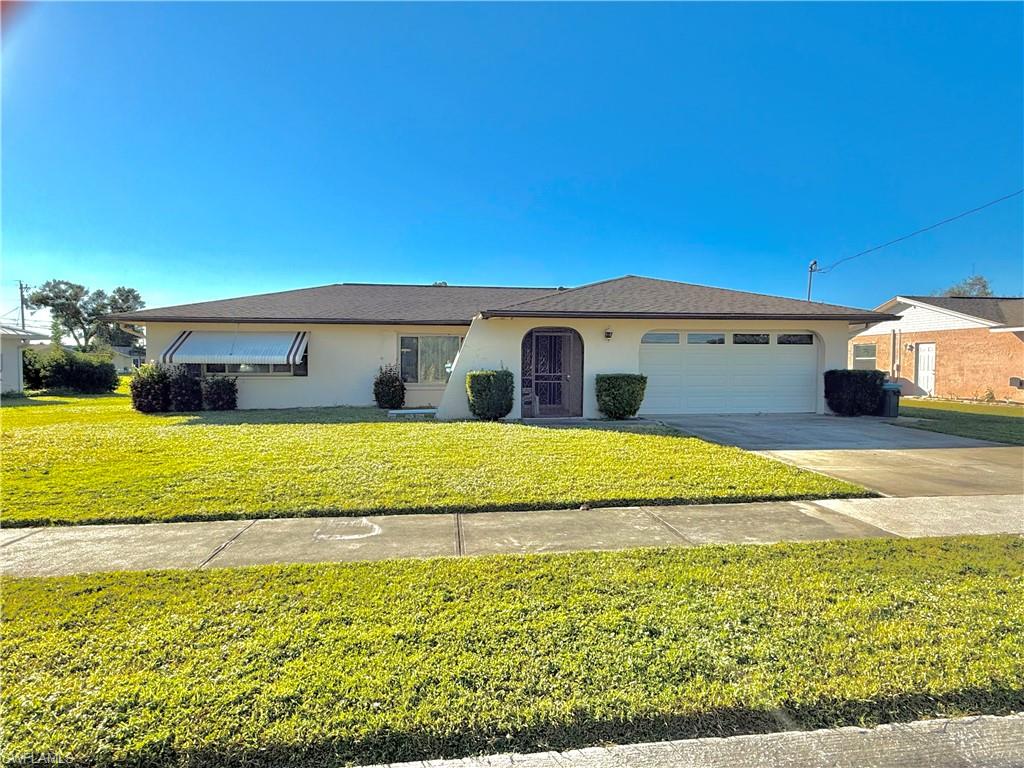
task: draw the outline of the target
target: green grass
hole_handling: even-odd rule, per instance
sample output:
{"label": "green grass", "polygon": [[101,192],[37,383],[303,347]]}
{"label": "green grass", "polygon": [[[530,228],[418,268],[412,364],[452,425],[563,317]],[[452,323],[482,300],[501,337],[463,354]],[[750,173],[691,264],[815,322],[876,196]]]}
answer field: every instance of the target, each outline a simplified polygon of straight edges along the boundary
{"label": "green grass", "polygon": [[858,725],[975,713],[1001,714],[1024,708],[1024,541],[1018,536],[885,540],[576,554],[96,575],[5,582],[2,644],[4,756],[11,763],[28,754],[59,757],[76,765],[257,767],[335,765],[517,750],[561,749],[595,744],[778,730],[786,718],[805,728]]}
{"label": "green grass", "polygon": [[30,398],[2,408],[4,525],[20,525],[158,521],[403,512],[577,507],[582,504],[685,503],[871,495],[860,487],[742,451],[683,436],[646,431],[553,428],[495,423],[388,422],[373,408],[327,408],[144,416],[131,410],[128,396]]}
{"label": "green grass", "polygon": [[1007,404],[964,403],[960,402],[923,400],[904,400],[900,408],[900,415],[919,418],[927,420],[907,426],[966,437],[1016,445],[1024,445],[1024,406]]}

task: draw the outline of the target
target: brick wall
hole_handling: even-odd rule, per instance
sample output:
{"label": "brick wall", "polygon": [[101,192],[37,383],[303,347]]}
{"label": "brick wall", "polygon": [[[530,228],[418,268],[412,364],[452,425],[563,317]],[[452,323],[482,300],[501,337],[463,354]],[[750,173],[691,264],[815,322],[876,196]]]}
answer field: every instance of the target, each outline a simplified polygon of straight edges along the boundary
{"label": "brick wall", "polygon": [[951,398],[982,398],[987,388],[991,388],[996,398],[1024,401],[1024,389],[1009,387],[1009,377],[1024,377],[1024,334],[1011,332],[995,333],[983,328],[897,334],[899,368],[897,372],[892,354],[891,334],[858,336],[850,342],[850,364],[852,368],[852,344],[876,344],[876,367],[899,380],[904,395],[919,395],[925,393],[915,385],[915,351],[906,349],[907,345],[922,342],[935,344],[935,396]]}

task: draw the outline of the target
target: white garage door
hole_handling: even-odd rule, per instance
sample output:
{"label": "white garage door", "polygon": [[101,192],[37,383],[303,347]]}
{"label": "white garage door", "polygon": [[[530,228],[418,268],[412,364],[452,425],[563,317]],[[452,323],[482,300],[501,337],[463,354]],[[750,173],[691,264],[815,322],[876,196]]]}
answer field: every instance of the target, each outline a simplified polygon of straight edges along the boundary
{"label": "white garage door", "polygon": [[806,332],[768,331],[746,332],[694,332],[667,330],[646,333],[640,346],[640,372],[648,377],[645,398],[640,412],[650,414],[699,413],[790,413],[814,411],[818,386],[817,347],[813,334]]}

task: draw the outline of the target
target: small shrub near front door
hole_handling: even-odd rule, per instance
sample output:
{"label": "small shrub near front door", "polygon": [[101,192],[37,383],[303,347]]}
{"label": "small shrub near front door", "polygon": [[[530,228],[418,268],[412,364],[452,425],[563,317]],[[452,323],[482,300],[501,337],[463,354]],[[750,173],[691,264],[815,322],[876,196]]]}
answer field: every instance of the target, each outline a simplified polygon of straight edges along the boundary
{"label": "small shrub near front door", "polygon": [[647,377],[641,374],[597,374],[596,379],[596,393],[599,410],[608,418],[617,420],[631,418],[635,416],[641,406],[645,393]]}
{"label": "small shrub near front door", "polygon": [[510,370],[483,370],[469,372],[466,377],[466,384],[470,410],[474,416],[482,420],[495,421],[504,417],[512,411],[514,396],[514,377]]}

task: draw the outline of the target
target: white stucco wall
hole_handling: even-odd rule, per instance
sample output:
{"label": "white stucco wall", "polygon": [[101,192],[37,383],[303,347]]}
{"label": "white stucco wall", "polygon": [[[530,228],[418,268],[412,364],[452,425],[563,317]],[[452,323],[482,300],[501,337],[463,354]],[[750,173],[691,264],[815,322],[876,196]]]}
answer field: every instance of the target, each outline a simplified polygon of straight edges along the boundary
{"label": "white stucco wall", "polygon": [[23,388],[23,378],[21,352],[22,344],[18,338],[7,336],[0,336],[0,392],[20,392]]}
{"label": "white stucco wall", "polygon": [[[271,324],[194,323],[190,324],[148,323],[146,329],[148,362],[157,360],[170,343],[184,330],[253,332],[262,331],[308,331],[309,375],[304,377],[284,376],[238,376],[239,407],[248,409],[373,404],[372,383],[380,365],[398,362],[400,335],[443,335],[464,336],[467,328],[458,326],[383,325]],[[444,386],[407,384],[406,407],[438,406]]]}
{"label": "white stucco wall", "polygon": [[[835,368],[846,368],[849,327],[847,321],[671,321],[534,318],[478,318],[473,321],[454,366],[450,385],[444,393],[438,413],[439,419],[456,419],[471,418],[464,384],[467,373],[472,370],[506,368],[513,371],[516,380],[515,401],[509,419],[517,418],[521,412],[520,360],[522,339],[527,332],[536,327],[567,327],[575,329],[582,337],[584,349],[583,415],[587,418],[600,418],[595,393],[595,375],[599,373],[639,373],[640,340],[644,333],[654,330],[707,331],[810,331],[816,334],[819,359],[817,413],[827,412],[824,396],[823,371]],[[612,339],[605,339],[605,329],[612,329]]]}

